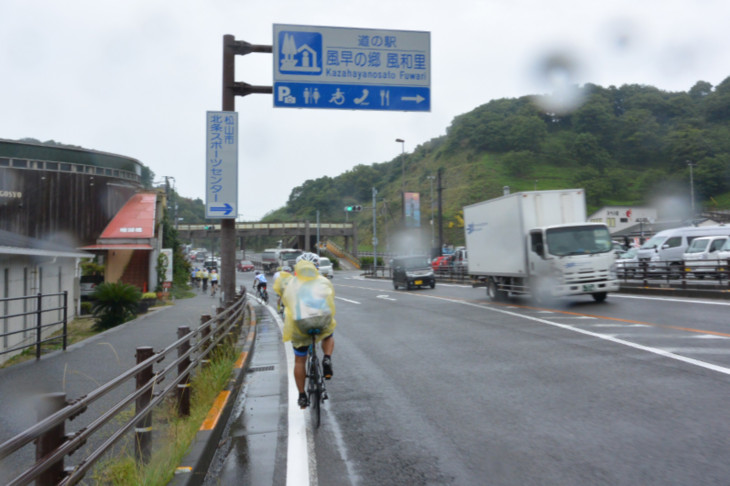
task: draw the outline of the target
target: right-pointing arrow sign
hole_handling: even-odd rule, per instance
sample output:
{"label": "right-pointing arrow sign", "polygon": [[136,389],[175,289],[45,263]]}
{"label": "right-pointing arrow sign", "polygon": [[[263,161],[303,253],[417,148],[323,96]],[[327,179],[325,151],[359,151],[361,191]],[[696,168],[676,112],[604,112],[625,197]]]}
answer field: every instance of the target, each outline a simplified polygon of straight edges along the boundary
{"label": "right-pointing arrow sign", "polygon": [[419,95],[415,95],[417,96],[402,96],[401,99],[403,101],[415,101],[416,103],[420,103],[425,100],[425,98]]}

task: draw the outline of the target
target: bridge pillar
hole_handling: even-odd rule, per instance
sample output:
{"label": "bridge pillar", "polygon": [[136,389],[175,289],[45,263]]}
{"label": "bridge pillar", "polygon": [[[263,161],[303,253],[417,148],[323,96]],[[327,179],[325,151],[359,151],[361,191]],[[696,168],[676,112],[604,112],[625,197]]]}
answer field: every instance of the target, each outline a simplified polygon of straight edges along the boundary
{"label": "bridge pillar", "polygon": [[310,223],[307,219],[307,221],[305,221],[305,228],[304,243],[303,249],[306,253],[311,251],[311,240]]}

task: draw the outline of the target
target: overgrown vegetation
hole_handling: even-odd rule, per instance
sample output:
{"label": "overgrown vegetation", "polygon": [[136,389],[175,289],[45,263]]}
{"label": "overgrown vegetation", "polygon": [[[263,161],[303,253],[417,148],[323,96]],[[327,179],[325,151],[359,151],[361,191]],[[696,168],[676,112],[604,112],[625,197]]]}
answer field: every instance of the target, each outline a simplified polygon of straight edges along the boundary
{"label": "overgrown vegetation", "polygon": [[154,486],[168,484],[173,477],[175,469],[182,461],[217,395],[226,385],[231,376],[236,356],[232,344],[224,344],[214,355],[209,365],[199,370],[191,379],[191,415],[185,419],[177,416],[174,394],[158,409],[153,412],[154,428],[157,432],[155,436],[152,457],[147,465],[138,466],[135,461],[133,437],[128,437],[126,441],[120,448],[124,452],[120,455],[101,463],[94,471],[90,478],[98,485],[131,486],[141,485]]}

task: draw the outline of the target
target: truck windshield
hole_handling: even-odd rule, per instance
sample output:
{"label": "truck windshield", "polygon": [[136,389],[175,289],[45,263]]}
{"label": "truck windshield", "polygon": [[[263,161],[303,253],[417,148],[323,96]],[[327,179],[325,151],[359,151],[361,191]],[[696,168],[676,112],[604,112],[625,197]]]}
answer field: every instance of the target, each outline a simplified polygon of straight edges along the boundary
{"label": "truck windshield", "polygon": [[284,251],[280,252],[280,258],[284,261],[294,260],[304,252],[298,250],[296,251]]}
{"label": "truck windshield", "polygon": [[598,226],[577,226],[575,227],[565,227],[549,229],[546,232],[546,240],[549,253],[556,256],[561,256],[591,254],[604,253],[612,250],[612,243],[610,235],[607,228]]}

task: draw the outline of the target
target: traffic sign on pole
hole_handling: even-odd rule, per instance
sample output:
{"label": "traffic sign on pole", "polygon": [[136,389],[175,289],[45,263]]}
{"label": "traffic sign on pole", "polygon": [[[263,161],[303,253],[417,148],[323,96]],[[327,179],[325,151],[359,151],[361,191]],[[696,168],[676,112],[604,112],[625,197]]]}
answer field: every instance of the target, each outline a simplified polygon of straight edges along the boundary
{"label": "traffic sign on pole", "polygon": [[220,111],[222,112],[208,111],[206,123],[206,175],[205,179],[206,191],[206,203],[205,218],[235,219],[237,215],[238,187],[238,159],[238,116],[237,112]]}
{"label": "traffic sign on pole", "polygon": [[409,111],[430,111],[430,32],[402,31],[274,24],[273,51],[274,64],[273,89],[274,107],[362,110]]}

